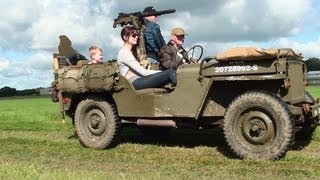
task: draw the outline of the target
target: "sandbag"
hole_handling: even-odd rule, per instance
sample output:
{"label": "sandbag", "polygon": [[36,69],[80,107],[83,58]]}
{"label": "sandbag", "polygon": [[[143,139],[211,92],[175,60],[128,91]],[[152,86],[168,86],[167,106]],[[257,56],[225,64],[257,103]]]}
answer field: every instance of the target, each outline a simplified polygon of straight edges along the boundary
{"label": "sandbag", "polygon": [[219,61],[238,60],[259,60],[274,59],[282,57],[292,57],[296,58],[302,56],[297,55],[292,49],[262,49],[254,47],[235,47],[237,48],[232,48],[222,53],[218,53],[215,60]]}
{"label": "sandbag", "polygon": [[96,64],[88,65],[84,66],[83,70],[83,74],[85,83],[85,87],[86,87],[88,91],[96,92],[107,91],[111,90],[111,89],[114,85],[115,81],[115,77],[117,73],[117,68],[115,64],[116,63],[104,63],[102,64]]}
{"label": "sandbag", "polygon": [[86,90],[85,83],[83,77],[83,70],[82,68],[68,67],[66,68],[60,69],[58,72],[58,84],[59,88],[65,92],[75,93],[79,93],[87,91]]}
{"label": "sandbag", "polygon": [[115,77],[117,76],[117,68],[116,63],[104,63],[100,64],[91,64],[85,65],[81,67],[70,66],[59,69],[58,74],[58,85],[57,83],[58,88],[64,92],[73,93],[96,92],[108,91],[112,89],[114,85],[115,81]]}

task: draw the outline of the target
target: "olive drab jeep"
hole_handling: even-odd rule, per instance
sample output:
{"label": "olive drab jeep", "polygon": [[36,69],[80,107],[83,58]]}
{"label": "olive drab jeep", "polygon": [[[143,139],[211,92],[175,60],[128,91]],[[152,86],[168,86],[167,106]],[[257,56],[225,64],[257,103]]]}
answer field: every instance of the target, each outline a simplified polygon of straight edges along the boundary
{"label": "olive drab jeep", "polygon": [[[305,91],[306,81],[306,67],[301,56],[289,49],[234,48],[212,57],[198,58],[189,55],[190,63],[180,65],[177,70],[177,86],[173,88],[158,88],[135,90],[131,83],[124,77],[118,74],[118,70],[115,61],[111,61],[100,64],[87,64],[87,60],[82,59],[78,52],[71,48],[62,46],[57,54],[53,54],[55,79],[53,83],[52,99],[59,103],[61,113],[70,117],[73,121],[77,134],[82,145],[89,148],[104,149],[113,147],[118,144],[122,128],[129,126],[136,126],[148,135],[155,133],[161,134],[166,133],[172,128],[195,128],[202,129],[222,127],[227,144],[239,158],[258,158],[274,160],[283,157],[290,148],[295,138],[306,138],[310,137],[319,123],[320,109],[319,100],[315,100]],[[133,19],[141,23],[140,19],[144,14],[121,14],[114,22],[123,25],[131,24]],[[61,49],[72,49],[66,52]],[[123,22],[120,18],[127,18]]]}

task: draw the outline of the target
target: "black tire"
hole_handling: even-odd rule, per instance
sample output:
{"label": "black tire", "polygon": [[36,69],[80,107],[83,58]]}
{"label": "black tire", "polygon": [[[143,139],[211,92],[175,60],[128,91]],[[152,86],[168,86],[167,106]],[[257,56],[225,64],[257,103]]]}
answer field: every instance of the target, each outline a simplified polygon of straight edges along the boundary
{"label": "black tire", "polygon": [[273,160],[283,157],[290,147],[294,139],[292,115],[288,109],[287,105],[279,98],[269,93],[257,91],[249,91],[236,98],[229,106],[225,115],[224,124],[223,122],[224,135],[228,144],[235,154],[242,158],[257,158]]}
{"label": "black tire", "polygon": [[86,147],[98,149],[104,149],[114,147],[119,142],[119,138],[121,129],[121,122],[118,116],[114,103],[111,102],[99,97],[92,96],[85,99],[81,101],[78,105],[76,109],[75,118],[75,125],[77,134],[79,138],[81,144]]}
{"label": "black tire", "polygon": [[300,127],[297,127],[297,130],[295,134],[295,139],[298,140],[307,140],[311,139],[312,136],[318,125],[317,121],[311,120],[305,123]]}
{"label": "black tire", "polygon": [[[298,140],[306,140],[311,139],[312,135],[316,129],[318,125],[317,121],[316,121],[313,119],[307,118],[310,117],[306,114],[303,114],[303,115],[305,119],[305,123],[304,123],[301,125],[296,127],[297,131],[296,129],[295,138]],[[310,105],[314,105],[315,103],[315,99],[307,92],[305,92],[305,96],[306,100]]]}

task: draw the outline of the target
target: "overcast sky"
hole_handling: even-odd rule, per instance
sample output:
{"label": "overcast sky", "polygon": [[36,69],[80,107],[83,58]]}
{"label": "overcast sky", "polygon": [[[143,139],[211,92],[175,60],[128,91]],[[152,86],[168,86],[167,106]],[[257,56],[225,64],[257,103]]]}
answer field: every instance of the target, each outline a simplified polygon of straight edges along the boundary
{"label": "overcast sky", "polygon": [[292,48],[298,53],[303,53],[305,59],[312,57],[320,57],[320,0],[195,0],[148,0],[141,0],[137,1],[129,0],[31,0],[0,0],[0,7],[1,16],[0,23],[0,87],[9,86],[20,90],[28,88],[48,87],[53,80],[52,61],[52,54],[57,52],[59,35],[64,34],[71,39],[73,47],[88,57],[88,48],[92,45],[101,46],[104,50],[105,59],[114,59],[123,44],[119,35],[121,28],[112,28],[114,18],[121,12],[129,13],[143,10],[147,6],[154,6],[156,10],[176,9],[176,13],[161,16],[157,19],[166,42],[169,38],[170,29],[177,27],[183,27],[188,33],[185,44],[186,49],[196,44],[202,45],[205,49],[204,56],[212,56],[231,47],[240,46],[255,46],[263,48],[277,48],[288,47]]}

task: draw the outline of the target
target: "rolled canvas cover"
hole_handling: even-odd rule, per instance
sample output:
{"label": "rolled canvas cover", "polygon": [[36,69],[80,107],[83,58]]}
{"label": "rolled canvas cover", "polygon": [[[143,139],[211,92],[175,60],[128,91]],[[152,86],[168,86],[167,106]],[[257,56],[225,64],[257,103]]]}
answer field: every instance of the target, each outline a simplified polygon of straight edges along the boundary
{"label": "rolled canvas cover", "polygon": [[114,85],[115,81],[115,77],[117,76],[117,68],[115,63],[105,63],[101,64],[97,64],[85,65],[79,68],[70,66],[59,69],[58,74],[58,86],[63,92],[74,93],[81,93],[90,91],[91,92],[100,92],[107,91],[111,90]]}
{"label": "rolled canvas cover", "polygon": [[88,91],[99,92],[104,91],[108,91],[114,86],[115,78],[115,77],[117,73],[117,69],[114,63],[103,63],[105,64],[100,64],[88,65],[84,66],[83,73],[84,71],[84,78],[86,86],[88,90]]}
{"label": "rolled canvas cover", "polygon": [[280,57],[301,57],[295,53],[292,49],[262,49],[254,47],[235,47],[237,48],[232,48],[222,53],[218,53],[215,60],[219,61],[238,60],[257,60],[274,59]]}
{"label": "rolled canvas cover", "polygon": [[86,90],[85,83],[83,77],[83,72],[82,68],[62,68],[64,69],[60,69],[58,73],[59,77],[58,80],[58,84],[59,88],[65,92],[75,93],[79,93],[87,91]]}

